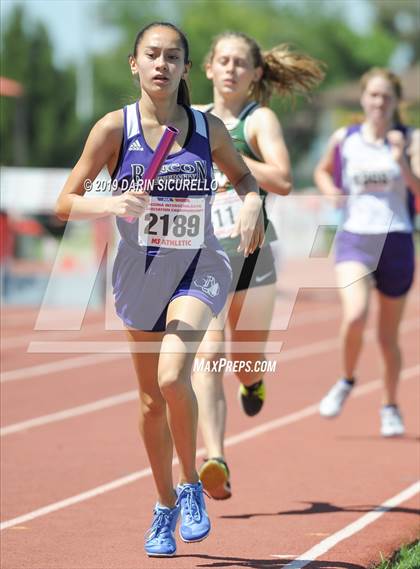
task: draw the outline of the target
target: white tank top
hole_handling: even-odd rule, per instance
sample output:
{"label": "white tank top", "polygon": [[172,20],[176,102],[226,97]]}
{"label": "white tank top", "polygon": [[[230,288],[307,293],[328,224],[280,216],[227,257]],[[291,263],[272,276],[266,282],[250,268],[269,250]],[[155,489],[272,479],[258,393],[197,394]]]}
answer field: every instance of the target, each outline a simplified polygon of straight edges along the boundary
{"label": "white tank top", "polygon": [[343,229],[354,233],[375,234],[394,232],[400,232],[411,233],[413,229],[409,208],[409,192],[404,183],[398,163],[393,159],[389,145],[385,143],[379,144],[367,142],[364,138],[360,124],[358,127],[350,127],[339,148],[341,166],[342,188],[349,197],[344,210],[344,216]]}

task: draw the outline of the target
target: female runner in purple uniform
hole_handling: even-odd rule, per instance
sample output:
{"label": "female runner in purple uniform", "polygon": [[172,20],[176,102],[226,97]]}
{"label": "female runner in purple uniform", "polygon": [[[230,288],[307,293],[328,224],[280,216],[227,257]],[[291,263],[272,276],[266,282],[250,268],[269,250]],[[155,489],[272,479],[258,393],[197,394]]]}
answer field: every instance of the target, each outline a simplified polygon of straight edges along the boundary
{"label": "female runner in purple uniform", "polygon": [[[148,556],[171,556],[177,551],[174,533],[179,513],[181,517],[180,536],[184,542],[200,541],[209,535],[210,525],[195,464],[196,453],[197,405],[190,378],[196,348],[199,344],[211,319],[220,312],[226,300],[231,278],[229,262],[213,233],[210,208],[213,160],[225,173],[244,200],[235,232],[242,239],[239,247],[247,257],[263,242],[261,203],[256,182],[236,150],[222,122],[190,108],[186,78],[190,66],[187,38],[173,24],[154,22],[138,32],[130,62],[131,73],[140,78],[141,96],[138,102],[106,115],[92,129],[81,157],[71,173],[57,202],[57,213],[61,219],[90,219],[111,215],[116,215],[121,238],[113,272],[113,280],[116,308],[126,327],[139,384],[141,405],[140,428],[151,465],[158,495],[151,528],[145,544]],[[180,131],[149,196],[133,190],[133,184],[141,187],[142,176],[166,125],[171,125]],[[105,164],[121,191],[117,196],[87,199],[83,197],[85,179],[93,180]],[[173,445],[180,461],[180,481],[175,491],[172,476]],[[161,347],[157,354],[141,350],[151,340]]]}
{"label": "female runner in purple uniform", "polygon": [[361,77],[361,103],[365,116],[364,123],[340,129],[333,134],[326,152],[315,170],[315,180],[322,193],[339,201],[346,195],[343,226],[336,236],[336,273],[344,314],[341,331],[343,376],[320,402],[320,414],[325,417],[334,417],[339,414],[355,383],[354,374],[361,348],[368,311],[372,285],[376,287],[379,310],[377,335],[384,362],[384,395],[381,413],[381,433],[384,437],[404,434],[404,425],[397,403],[397,387],[401,366],[401,357],[398,341],[398,332],[407,295],[413,281],[414,269],[413,225],[414,195],[420,193],[420,173],[419,130],[411,130],[401,123],[398,108],[402,95],[401,80],[393,73],[383,68],[373,68]]}

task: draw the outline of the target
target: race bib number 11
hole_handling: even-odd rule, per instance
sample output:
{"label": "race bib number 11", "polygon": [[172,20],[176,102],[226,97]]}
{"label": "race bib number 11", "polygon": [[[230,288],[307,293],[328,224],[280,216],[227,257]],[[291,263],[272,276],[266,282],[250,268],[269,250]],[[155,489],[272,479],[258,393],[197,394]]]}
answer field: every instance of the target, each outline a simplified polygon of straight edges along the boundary
{"label": "race bib number 11", "polygon": [[216,237],[221,239],[229,237],[233,230],[241,208],[243,204],[235,190],[228,190],[224,192],[216,192],[212,210],[212,221]]}
{"label": "race bib number 11", "polygon": [[179,249],[199,249],[204,241],[205,207],[205,198],[182,198],[160,197],[153,196],[145,213],[139,219],[138,241],[139,245]]}

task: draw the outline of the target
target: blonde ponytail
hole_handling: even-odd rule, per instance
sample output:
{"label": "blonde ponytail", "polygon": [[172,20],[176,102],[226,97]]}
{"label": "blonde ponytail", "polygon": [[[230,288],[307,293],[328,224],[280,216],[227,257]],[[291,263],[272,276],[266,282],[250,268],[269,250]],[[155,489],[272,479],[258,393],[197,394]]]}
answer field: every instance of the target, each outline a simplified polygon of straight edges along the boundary
{"label": "blonde ponytail", "polygon": [[254,99],[265,105],[268,103],[274,92],[283,97],[293,97],[296,95],[308,95],[323,79],[325,75],[325,64],[303,53],[292,51],[289,45],[283,44],[262,53],[263,67],[263,74],[260,80],[252,85],[252,90],[251,94]]}
{"label": "blonde ponytail", "polygon": [[249,97],[263,105],[267,105],[274,92],[281,96],[308,95],[323,79],[325,75],[325,64],[305,54],[294,51],[286,44],[279,45],[266,52],[262,52],[260,47],[254,39],[241,32],[235,32],[227,31],[215,37],[212,43],[210,50],[205,59],[204,65],[211,63],[217,45],[220,40],[231,37],[241,39],[248,45],[254,67],[261,67],[263,71],[261,79],[251,84]]}

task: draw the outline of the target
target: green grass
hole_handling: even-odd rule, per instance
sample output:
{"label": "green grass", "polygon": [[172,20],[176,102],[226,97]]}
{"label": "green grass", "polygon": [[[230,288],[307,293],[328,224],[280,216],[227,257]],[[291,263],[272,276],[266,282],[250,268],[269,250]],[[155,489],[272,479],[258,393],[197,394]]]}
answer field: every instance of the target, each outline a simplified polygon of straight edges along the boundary
{"label": "green grass", "polygon": [[416,541],[415,543],[403,547],[389,560],[383,560],[375,569],[420,569],[420,541]]}

